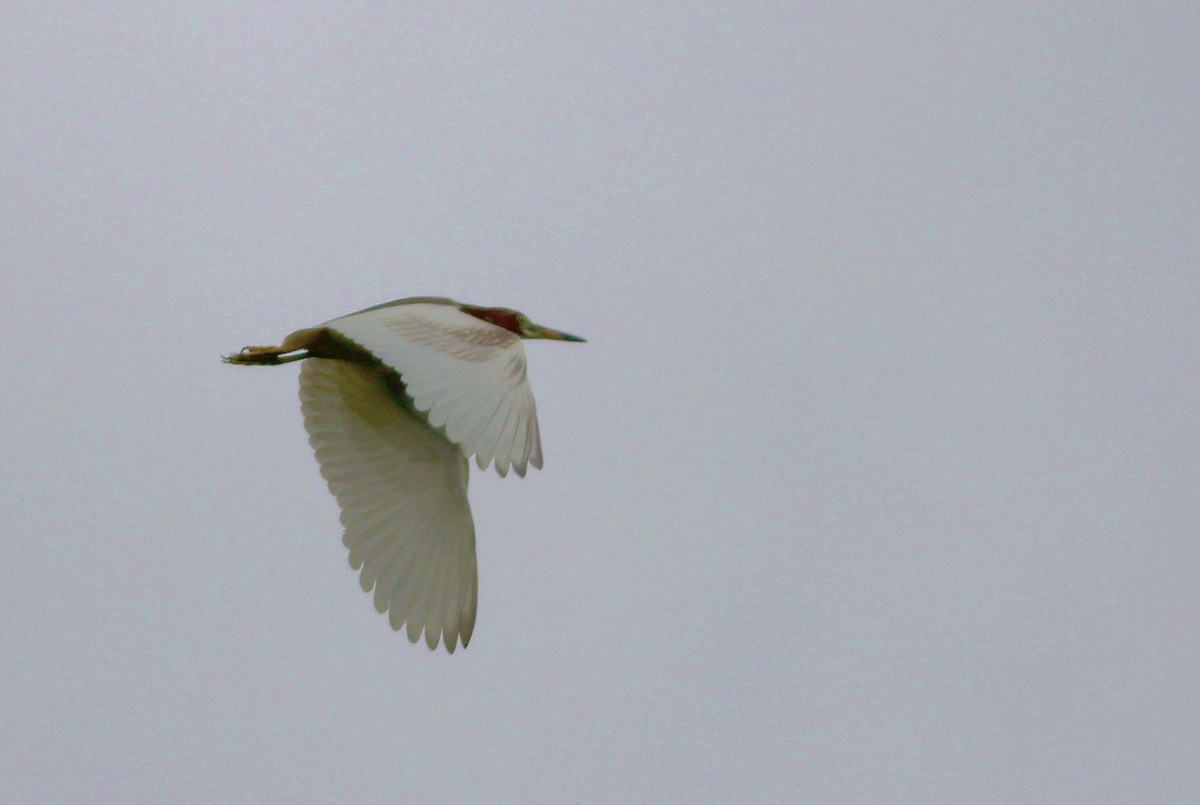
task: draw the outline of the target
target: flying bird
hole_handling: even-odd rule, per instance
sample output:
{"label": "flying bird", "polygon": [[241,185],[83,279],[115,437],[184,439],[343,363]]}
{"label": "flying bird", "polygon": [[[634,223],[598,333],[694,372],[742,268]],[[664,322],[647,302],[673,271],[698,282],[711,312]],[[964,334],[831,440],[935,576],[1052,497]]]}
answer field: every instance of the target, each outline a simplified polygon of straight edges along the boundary
{"label": "flying bird", "polygon": [[512,468],[522,478],[530,465],[541,469],[543,458],[533,395],[528,382],[522,338],[581,342],[585,339],[532,323],[513,309],[472,306],[444,298],[417,297],[384,303],[291,334],[278,346],[249,346],[223,359],[230,364],[274,365],[303,360],[299,378],[301,406],[305,426],[322,474],[339,505],[351,567],[359,571],[361,585],[397,632],[403,627],[414,644],[423,632],[429,649],[436,649],[440,639],[449,653],[470,641],[476,617],[477,579],[474,526],[467,498],[469,457],[483,470],[493,463],[502,477]]}

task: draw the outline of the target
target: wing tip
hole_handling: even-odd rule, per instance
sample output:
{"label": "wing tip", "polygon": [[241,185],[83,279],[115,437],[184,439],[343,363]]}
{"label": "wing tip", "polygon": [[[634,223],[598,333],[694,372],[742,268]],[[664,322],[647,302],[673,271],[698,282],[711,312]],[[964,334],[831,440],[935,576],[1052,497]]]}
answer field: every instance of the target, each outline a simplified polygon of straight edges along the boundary
{"label": "wing tip", "polygon": [[443,628],[435,624],[420,624],[416,619],[399,614],[397,609],[389,611],[381,610],[381,614],[387,615],[392,631],[403,632],[410,643],[415,644],[423,641],[431,651],[436,651],[439,645],[443,646],[448,654],[454,654],[461,643],[461,648],[466,649],[471,639],[474,625],[474,613],[463,613],[469,617]]}

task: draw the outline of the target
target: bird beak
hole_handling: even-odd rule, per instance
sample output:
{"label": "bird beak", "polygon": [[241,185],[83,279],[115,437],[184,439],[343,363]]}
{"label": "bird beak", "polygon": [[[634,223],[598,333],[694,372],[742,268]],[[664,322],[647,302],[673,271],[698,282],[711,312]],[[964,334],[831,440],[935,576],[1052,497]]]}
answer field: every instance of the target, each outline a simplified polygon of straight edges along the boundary
{"label": "bird beak", "polygon": [[586,339],[539,325],[530,323],[524,329],[522,335],[528,339],[544,339],[557,340],[571,342],[586,342]]}

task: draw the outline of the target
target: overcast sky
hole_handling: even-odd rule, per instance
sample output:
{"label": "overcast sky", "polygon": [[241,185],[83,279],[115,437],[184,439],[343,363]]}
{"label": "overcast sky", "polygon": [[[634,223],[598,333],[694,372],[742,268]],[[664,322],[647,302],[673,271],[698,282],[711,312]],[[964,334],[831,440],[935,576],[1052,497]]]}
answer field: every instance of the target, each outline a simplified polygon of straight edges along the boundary
{"label": "overcast sky", "polygon": [[[6,800],[24,802],[596,802],[1029,803],[1184,802],[1200,789],[1200,304],[1200,16],[1195,3],[986,4],[626,3],[62,4],[11,2],[0,13],[0,337],[6,386],[0,398],[0,772]],[[547,462],[525,479],[475,473],[471,489],[480,563],[480,611],[471,647],[449,657],[392,633],[348,568],[337,515],[301,428],[295,369],[222,366],[219,355],[379,302],[415,294],[512,307],[590,343],[527,345]]]}

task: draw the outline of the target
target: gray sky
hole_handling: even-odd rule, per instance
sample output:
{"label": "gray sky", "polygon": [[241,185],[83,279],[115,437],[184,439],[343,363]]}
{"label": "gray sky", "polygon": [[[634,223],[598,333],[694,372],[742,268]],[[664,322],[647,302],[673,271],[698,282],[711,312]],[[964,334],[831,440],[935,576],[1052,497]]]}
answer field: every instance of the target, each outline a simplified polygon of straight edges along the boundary
{"label": "gray sky", "polygon": [[[528,4],[154,5],[7,3],[0,15],[0,327],[8,389],[0,398],[0,726],[0,777],[14,801],[477,802],[1176,802],[1200,789],[1200,505],[1199,14],[1194,3],[979,7],[962,4]],[[347,565],[337,517],[302,430],[294,369],[225,367],[218,355],[375,303],[423,293],[512,307],[591,342],[528,346],[547,464],[524,479],[474,475],[481,589],[478,627],[466,652],[433,654],[390,631]]]}

